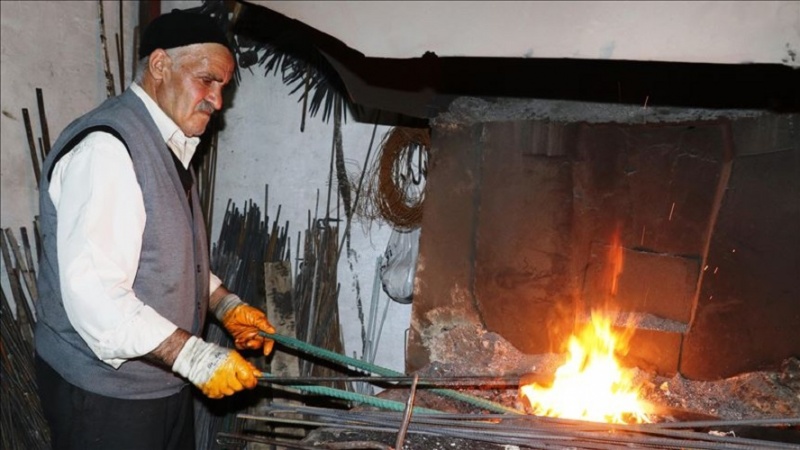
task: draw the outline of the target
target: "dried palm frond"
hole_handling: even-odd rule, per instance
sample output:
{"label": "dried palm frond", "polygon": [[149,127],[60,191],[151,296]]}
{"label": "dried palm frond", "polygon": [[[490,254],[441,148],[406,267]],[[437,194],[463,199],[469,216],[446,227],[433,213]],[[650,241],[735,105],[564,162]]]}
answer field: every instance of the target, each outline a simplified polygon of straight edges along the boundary
{"label": "dried palm frond", "polygon": [[[359,107],[350,101],[345,84],[331,64],[312,40],[307,29],[302,28],[296,20],[280,24],[269,23],[269,32],[259,33],[258,39],[240,34],[233,34],[231,41],[235,57],[237,61],[236,75],[237,83],[240,79],[239,69],[256,65],[264,68],[264,75],[280,75],[283,83],[292,88],[290,96],[300,92],[299,102],[303,104],[301,129],[304,128],[306,113],[313,117],[322,111],[322,120],[327,123],[336,109],[346,118],[345,111],[355,111]],[[201,7],[195,8],[198,12],[209,15],[216,20],[226,30],[231,30],[230,12],[225,2],[220,0],[204,0]]]}
{"label": "dried palm frond", "polygon": [[261,54],[257,64],[264,68],[265,76],[271,73],[276,75],[280,72],[284,84],[293,88],[289,95],[302,91],[298,102],[303,102],[305,110],[313,117],[322,109],[322,120],[327,123],[335,109],[342,113],[355,106],[347,101],[346,87],[336,71],[316,46],[296,30],[290,30],[277,36],[270,43],[259,43],[251,41],[254,45],[251,50]]}

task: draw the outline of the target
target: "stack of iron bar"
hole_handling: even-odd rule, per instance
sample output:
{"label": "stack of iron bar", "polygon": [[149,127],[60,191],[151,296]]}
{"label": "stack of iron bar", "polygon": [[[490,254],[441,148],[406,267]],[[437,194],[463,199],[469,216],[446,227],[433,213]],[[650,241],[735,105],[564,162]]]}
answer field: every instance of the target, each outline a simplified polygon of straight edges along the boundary
{"label": "stack of iron bar", "polygon": [[0,395],[0,444],[2,449],[17,449],[40,450],[50,448],[50,433],[42,412],[40,402],[37,395],[33,365],[33,345],[22,332],[20,323],[15,321],[5,293],[0,289],[0,329],[3,333],[0,348]]}
{"label": "stack of iron bar", "polygon": [[[280,204],[270,229],[270,216],[255,202],[249,199],[241,210],[233,201],[229,200],[221,226],[217,242],[213,244],[210,254],[211,271],[216,274],[230,291],[235,292],[245,301],[260,308],[264,308],[264,261],[288,260],[291,256],[289,250],[290,243],[287,236],[288,222],[285,227],[279,227]],[[213,438],[218,431],[236,429],[235,412],[246,410],[253,402],[252,396],[243,393],[237,396],[211,401],[201,396],[195,397],[195,430],[197,450],[208,450],[220,448],[214,445]],[[228,334],[216,321],[208,320],[205,335],[206,340],[228,347],[233,347],[233,343]],[[254,362],[264,371],[263,358],[257,358]],[[268,186],[266,186],[264,203],[268,206]]]}
{"label": "stack of iron bar", "polygon": [[[413,436],[435,436],[446,439],[473,441],[484,446],[475,448],[507,448],[511,446],[528,449],[683,449],[687,448],[715,450],[720,449],[800,449],[800,444],[769,439],[741,436],[742,430],[761,430],[784,431],[786,436],[797,438],[800,422],[800,418],[789,418],[661,423],[630,425],[620,425],[523,415],[491,414],[414,414],[405,425],[402,412],[340,410],[308,407],[283,407],[276,405],[263,416],[240,415],[239,419],[263,421],[332,430],[329,435],[361,442],[383,434],[382,441],[391,442],[403,426],[407,425],[408,440],[397,448],[413,449]],[[239,434],[219,434],[218,441],[248,441],[261,442],[264,438]],[[304,442],[286,442],[287,448],[320,448]],[[302,413],[307,420],[283,419],[280,415],[290,413]],[[383,444],[373,448],[392,448],[387,444]],[[314,440],[320,443],[318,434]]]}

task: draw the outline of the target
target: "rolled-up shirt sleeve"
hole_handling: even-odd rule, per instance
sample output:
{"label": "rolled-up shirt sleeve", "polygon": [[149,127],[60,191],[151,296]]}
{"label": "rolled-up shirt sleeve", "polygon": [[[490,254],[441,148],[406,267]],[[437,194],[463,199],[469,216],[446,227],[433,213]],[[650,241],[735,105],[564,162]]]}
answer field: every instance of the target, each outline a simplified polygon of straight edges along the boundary
{"label": "rolled-up shirt sleeve", "polygon": [[127,360],[148,354],[176,330],[177,326],[144,303],[133,290],[141,249],[146,216],[141,189],[136,178],[132,162],[123,143],[109,133],[95,132],[90,134],[55,165],[48,192],[56,208],[58,217],[57,242],[62,298],[67,315],[74,328],[100,360],[116,368]]}
{"label": "rolled-up shirt sleeve", "polygon": [[221,280],[214,274],[210,272],[209,289],[209,295],[213,294],[213,292],[223,284]]}

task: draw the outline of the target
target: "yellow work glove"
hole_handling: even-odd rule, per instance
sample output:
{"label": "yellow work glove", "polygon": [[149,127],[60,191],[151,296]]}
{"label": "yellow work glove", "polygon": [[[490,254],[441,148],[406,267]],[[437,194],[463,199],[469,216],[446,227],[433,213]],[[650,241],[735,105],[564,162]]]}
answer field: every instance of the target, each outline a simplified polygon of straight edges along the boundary
{"label": "yellow work glove", "polygon": [[257,385],[258,379],[262,374],[258,369],[247,361],[237,351],[206,342],[192,335],[181,350],[172,367],[173,371],[185,377],[202,391],[209,398],[216,399],[231,395],[246,388],[251,389]]}
{"label": "yellow work glove", "polygon": [[230,293],[223,297],[213,312],[234,339],[235,344],[238,349],[263,349],[263,354],[268,355],[273,349],[274,341],[261,336],[260,332],[275,334],[275,329],[268,321],[264,312],[243,302],[236,294]]}

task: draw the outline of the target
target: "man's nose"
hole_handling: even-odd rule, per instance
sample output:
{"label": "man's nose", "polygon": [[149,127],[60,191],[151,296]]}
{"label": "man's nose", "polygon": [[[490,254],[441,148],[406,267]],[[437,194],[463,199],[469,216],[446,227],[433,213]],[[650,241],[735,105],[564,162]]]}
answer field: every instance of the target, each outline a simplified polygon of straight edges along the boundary
{"label": "man's nose", "polygon": [[214,87],[209,93],[206,97],[206,101],[207,101],[213,106],[215,110],[221,110],[223,102],[222,89],[221,87]]}

